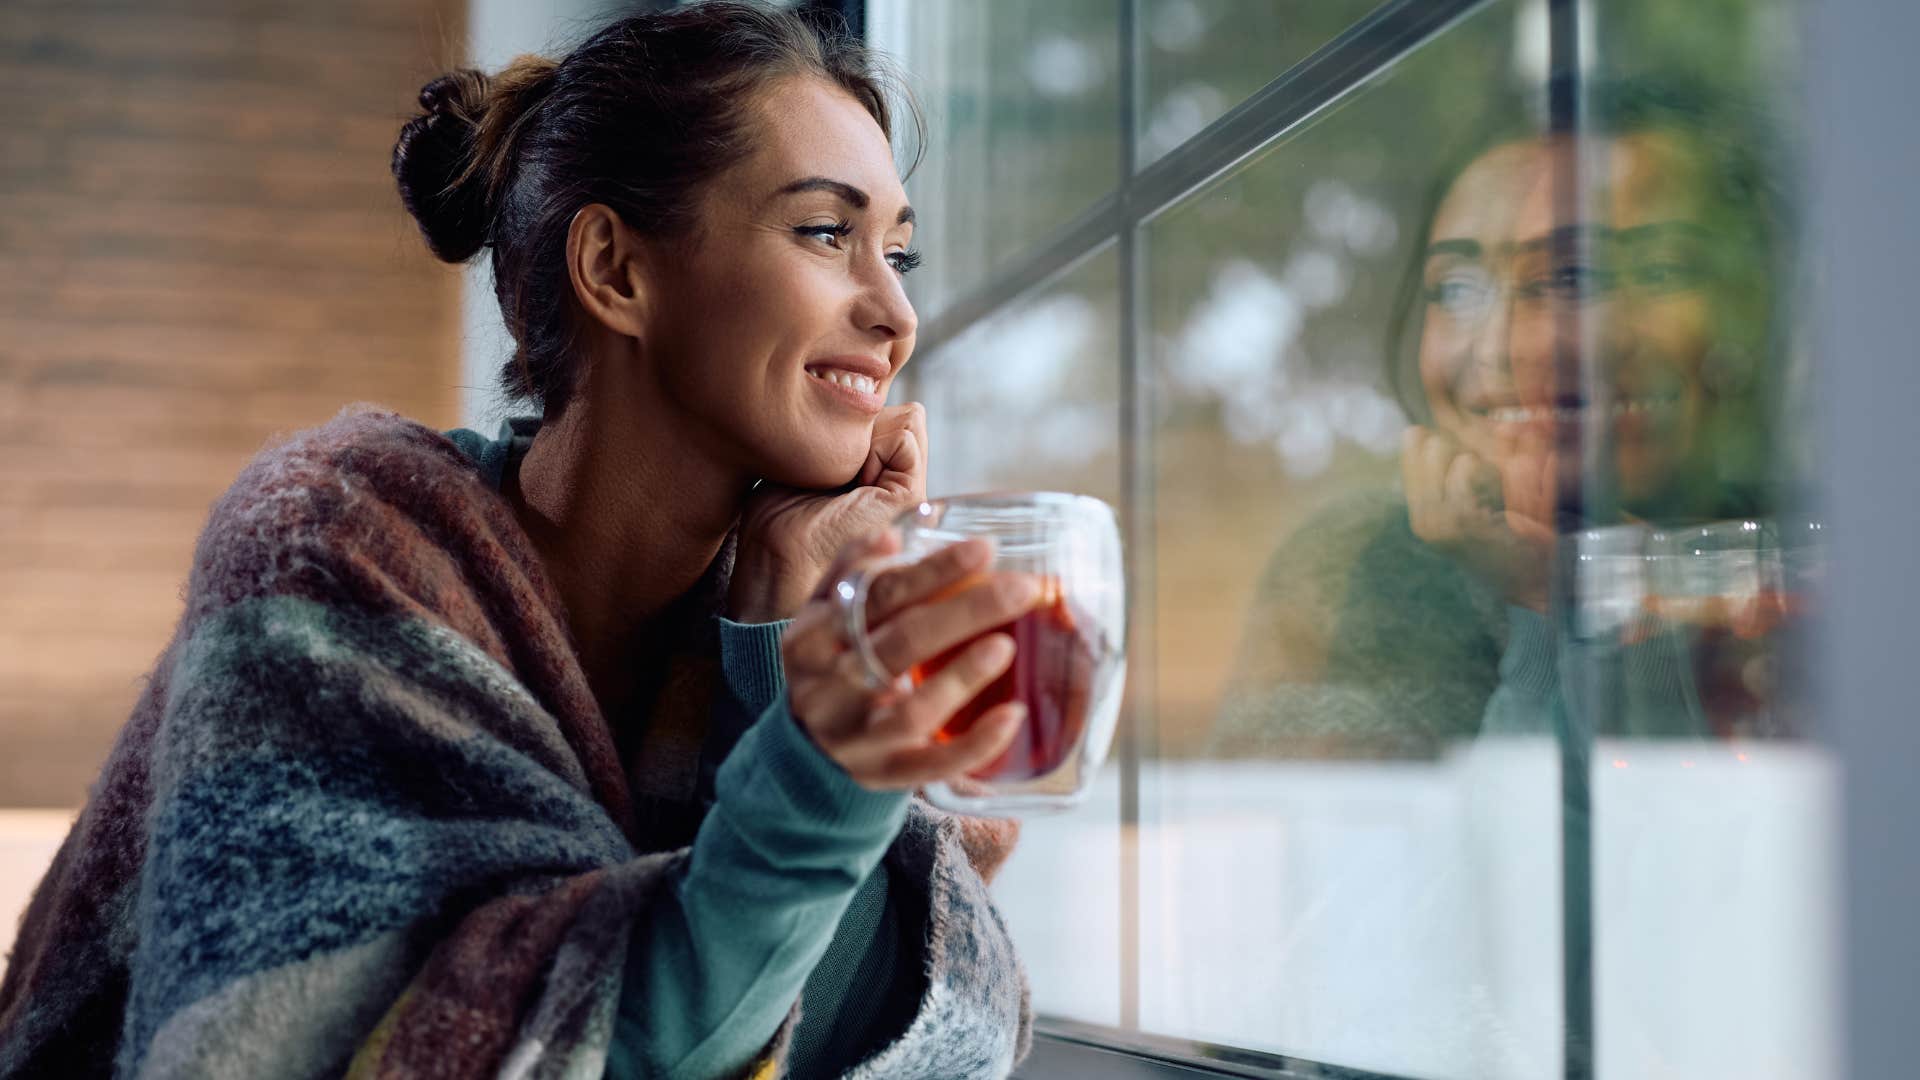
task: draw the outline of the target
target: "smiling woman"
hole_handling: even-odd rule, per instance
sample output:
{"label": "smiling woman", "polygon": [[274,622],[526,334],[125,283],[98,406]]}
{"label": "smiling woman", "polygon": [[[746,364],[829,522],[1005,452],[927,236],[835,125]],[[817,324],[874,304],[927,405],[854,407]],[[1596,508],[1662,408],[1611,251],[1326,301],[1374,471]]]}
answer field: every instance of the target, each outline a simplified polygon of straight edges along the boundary
{"label": "smiling woman", "polygon": [[218,503],[199,544],[184,617],[84,811],[31,903],[0,997],[0,1075],[483,1075],[1004,1077],[1030,1041],[1027,983],[985,886],[1012,847],[1012,828],[937,812],[908,793],[998,757],[1023,717],[1017,704],[994,709],[950,743],[936,737],[948,718],[1005,670],[1012,650],[1000,627],[1035,605],[1033,582],[984,572],[985,548],[963,544],[892,572],[869,622],[915,661],[960,655],[910,694],[875,685],[851,658],[825,585],[894,549],[887,521],[925,496],[925,412],[885,398],[913,349],[917,318],[902,289],[914,223],[893,159],[886,89],[865,52],[768,6],[715,2],[619,20],[559,60],[523,56],[498,75],[459,70],[428,83],[393,152],[400,195],[436,255],[458,263],[486,250],[515,348],[501,381],[538,411],[495,441],[360,407],[259,455]]}

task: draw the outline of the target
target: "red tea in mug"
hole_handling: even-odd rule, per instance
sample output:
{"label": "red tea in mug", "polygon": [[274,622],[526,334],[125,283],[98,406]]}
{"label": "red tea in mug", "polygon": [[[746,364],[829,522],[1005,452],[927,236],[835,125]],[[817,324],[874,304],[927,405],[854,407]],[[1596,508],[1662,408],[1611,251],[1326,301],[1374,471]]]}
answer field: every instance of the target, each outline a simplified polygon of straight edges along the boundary
{"label": "red tea in mug", "polygon": [[[1076,748],[1084,732],[1098,657],[1097,649],[1057,579],[1045,577],[1041,602],[1026,614],[993,630],[1011,635],[1017,650],[1007,671],[953,715],[936,738],[945,742],[965,733],[991,708],[1017,700],[1026,704],[1026,724],[999,759],[971,774],[976,780],[1015,781],[1041,777],[1059,768]],[[949,664],[973,642],[967,641],[910,670],[911,679],[917,686]]]}

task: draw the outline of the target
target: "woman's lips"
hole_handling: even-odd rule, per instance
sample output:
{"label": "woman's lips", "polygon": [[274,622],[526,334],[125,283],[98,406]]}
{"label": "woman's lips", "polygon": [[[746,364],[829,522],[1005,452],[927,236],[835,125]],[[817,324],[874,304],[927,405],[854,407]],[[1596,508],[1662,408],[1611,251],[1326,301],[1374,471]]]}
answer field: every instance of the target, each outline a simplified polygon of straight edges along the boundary
{"label": "woman's lips", "polygon": [[830,400],[868,414],[878,414],[884,406],[885,398],[879,381],[872,376],[835,367],[810,367],[805,370],[809,382],[816,386]]}
{"label": "woman's lips", "polygon": [[[1505,404],[1470,407],[1469,412],[1496,425],[1529,427],[1594,422],[1602,418],[1602,407],[1581,403],[1550,404]],[[1647,397],[1617,397],[1604,406],[1604,416],[1621,429],[1636,429],[1667,422],[1678,412],[1679,399],[1669,396]]]}

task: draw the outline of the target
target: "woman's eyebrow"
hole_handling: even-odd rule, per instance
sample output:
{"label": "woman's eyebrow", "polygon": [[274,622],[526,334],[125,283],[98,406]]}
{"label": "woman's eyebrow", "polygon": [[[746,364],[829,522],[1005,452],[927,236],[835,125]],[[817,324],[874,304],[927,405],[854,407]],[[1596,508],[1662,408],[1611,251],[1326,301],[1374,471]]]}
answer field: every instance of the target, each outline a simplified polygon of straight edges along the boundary
{"label": "woman's eyebrow", "polygon": [[1674,219],[1646,223],[1617,231],[1617,238],[1624,243],[1635,244],[1654,242],[1676,237],[1694,240],[1711,239],[1711,231],[1698,223],[1682,219]]}
{"label": "woman's eyebrow", "polygon": [[1577,252],[1593,249],[1615,241],[1615,230],[1605,225],[1571,224],[1556,227],[1546,234],[1508,245],[1507,250],[1524,255],[1540,251],[1554,251]]}
{"label": "woman's eyebrow", "polygon": [[[800,179],[786,185],[774,193],[774,198],[819,191],[829,192],[856,209],[865,210],[871,203],[870,197],[862,190],[848,183],[821,176],[813,176]],[[908,224],[917,220],[912,206],[906,206],[901,209],[895,224]]]}
{"label": "woman's eyebrow", "polygon": [[1470,258],[1480,258],[1484,252],[1480,242],[1470,239],[1461,238],[1440,240],[1429,245],[1426,251],[1427,257],[1446,254],[1455,254]]}

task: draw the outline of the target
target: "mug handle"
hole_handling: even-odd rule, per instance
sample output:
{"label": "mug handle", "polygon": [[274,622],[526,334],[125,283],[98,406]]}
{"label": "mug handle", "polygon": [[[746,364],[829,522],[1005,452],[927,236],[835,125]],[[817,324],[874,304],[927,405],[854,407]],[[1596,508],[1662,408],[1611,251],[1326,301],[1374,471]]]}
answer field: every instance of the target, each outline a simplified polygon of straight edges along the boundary
{"label": "mug handle", "polygon": [[877,575],[890,569],[917,561],[922,555],[909,555],[904,552],[876,558],[864,565],[855,567],[833,585],[832,593],[841,610],[843,637],[861,660],[869,687],[875,689],[890,687],[903,691],[912,690],[912,680],[907,672],[896,674],[887,671],[875,652],[868,634],[866,607],[871,581]]}

